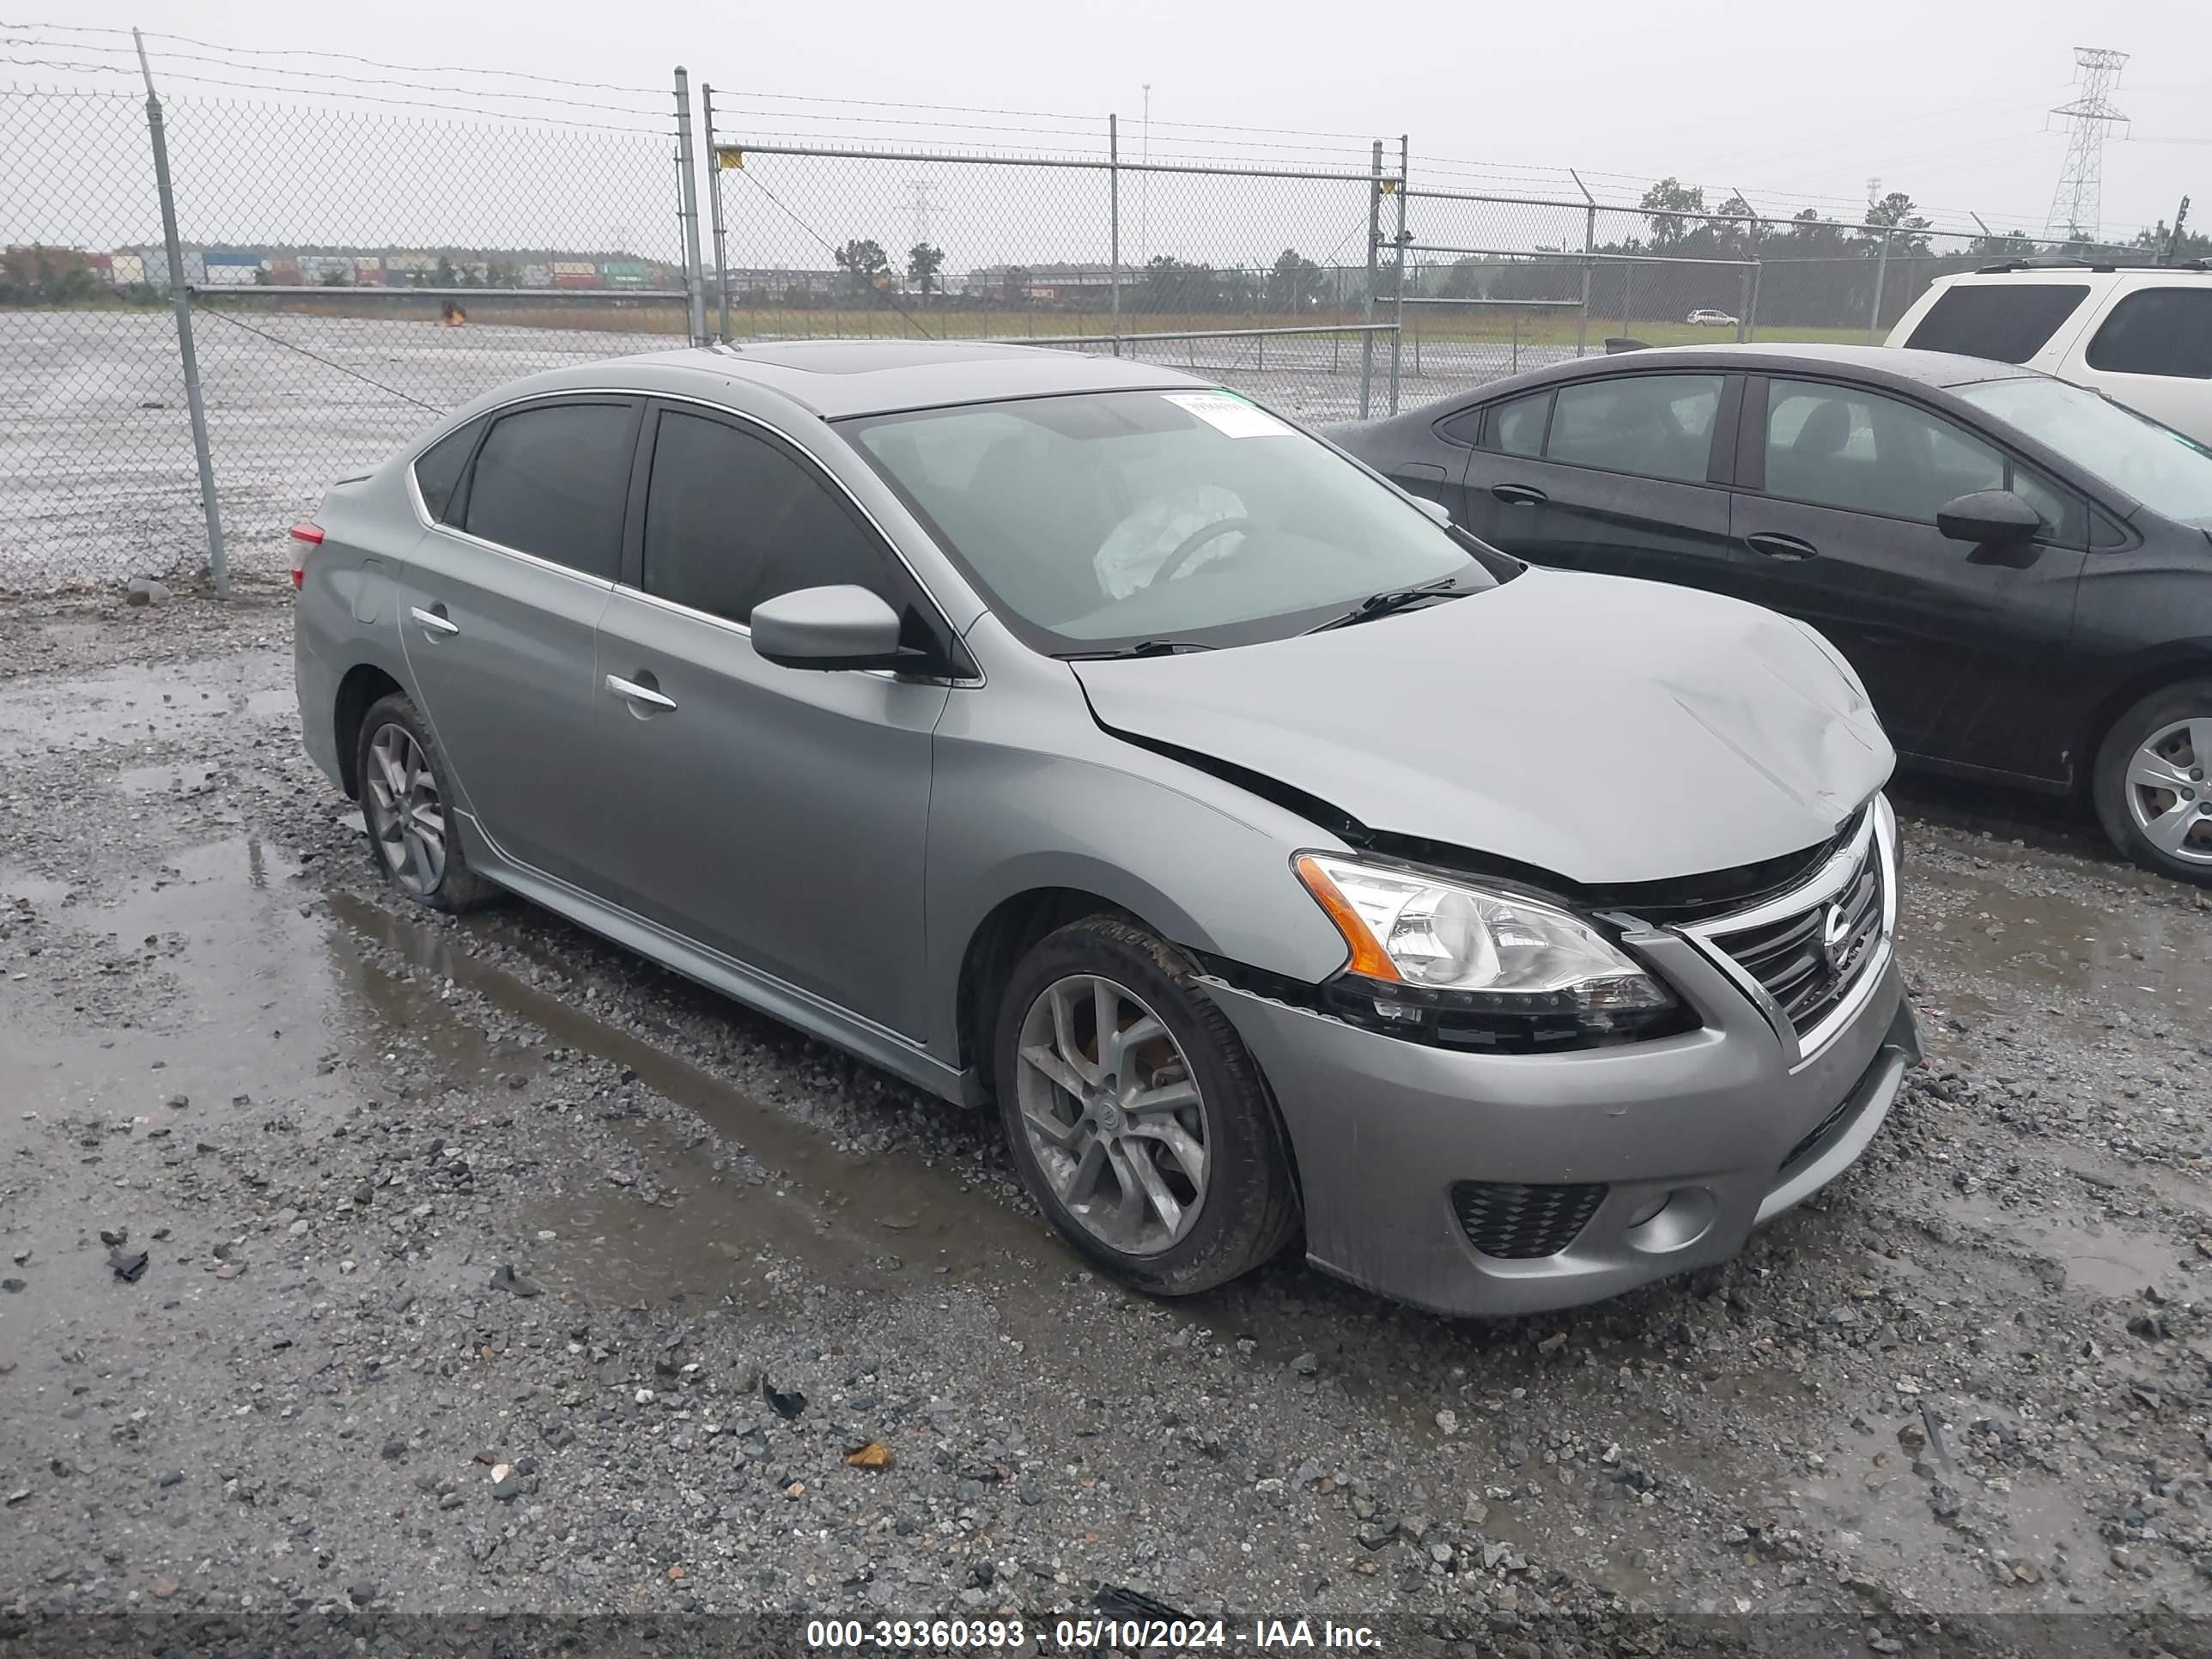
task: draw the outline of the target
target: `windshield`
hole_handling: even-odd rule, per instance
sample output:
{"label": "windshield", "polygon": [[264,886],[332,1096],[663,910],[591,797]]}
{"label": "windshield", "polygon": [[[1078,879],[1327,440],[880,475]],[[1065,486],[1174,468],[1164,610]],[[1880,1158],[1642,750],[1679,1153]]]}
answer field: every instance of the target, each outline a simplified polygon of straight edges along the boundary
{"label": "windshield", "polygon": [[2088,390],[2051,379],[2015,379],[1960,387],[1958,394],[1979,409],[2001,418],[2092,474],[2134,496],[2161,515],[2193,524],[2212,523],[2212,453],[2180,434]]}
{"label": "windshield", "polygon": [[867,418],[843,427],[873,465],[918,513],[1018,635],[1043,652],[1088,652],[1148,641],[1224,646],[1286,636],[1380,592],[1435,583],[1462,592],[1496,583],[1462,543],[1406,499],[1325,446],[1233,393],[1192,388],[1050,397]]}

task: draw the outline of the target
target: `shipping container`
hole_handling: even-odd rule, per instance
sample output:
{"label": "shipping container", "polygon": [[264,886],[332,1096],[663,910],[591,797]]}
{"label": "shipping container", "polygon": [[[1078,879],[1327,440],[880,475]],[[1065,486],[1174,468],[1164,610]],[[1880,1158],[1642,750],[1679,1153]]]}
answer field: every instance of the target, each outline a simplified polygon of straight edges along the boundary
{"label": "shipping container", "polygon": [[552,273],[550,266],[540,262],[520,265],[519,274],[520,285],[525,288],[544,289],[552,286]]}

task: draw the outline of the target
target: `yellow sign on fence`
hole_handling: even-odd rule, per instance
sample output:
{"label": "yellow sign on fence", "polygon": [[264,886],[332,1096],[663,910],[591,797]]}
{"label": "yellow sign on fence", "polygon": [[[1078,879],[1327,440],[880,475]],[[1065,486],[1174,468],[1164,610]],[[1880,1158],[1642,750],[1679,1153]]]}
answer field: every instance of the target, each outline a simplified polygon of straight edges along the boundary
{"label": "yellow sign on fence", "polygon": [[741,148],[732,146],[717,146],[715,152],[718,167],[722,170],[738,170],[743,167],[743,153]]}

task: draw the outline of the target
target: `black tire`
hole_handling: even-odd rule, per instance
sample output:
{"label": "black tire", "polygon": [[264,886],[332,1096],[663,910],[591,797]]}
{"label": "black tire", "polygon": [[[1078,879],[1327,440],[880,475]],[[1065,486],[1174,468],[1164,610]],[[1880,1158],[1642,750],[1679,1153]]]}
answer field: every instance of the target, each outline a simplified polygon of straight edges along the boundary
{"label": "black tire", "polygon": [[[1015,968],[1002,994],[993,1039],[996,1093],[1016,1167],[1034,1201],[1059,1232],[1084,1256],[1121,1281],[1153,1295],[1185,1296],[1212,1289],[1268,1261],[1297,1235],[1301,1213],[1284,1132],[1258,1066],[1229,1020],[1195,983],[1198,969],[1187,956],[1139,925],[1116,917],[1096,915],[1063,927],[1036,944]],[[1064,1206],[1047,1179],[1023,1123],[1016,1084],[1020,1030],[1031,1005],[1055,981],[1076,975],[1100,975],[1127,988],[1154,1011],[1180,1048],[1199,1090],[1207,1160],[1206,1190],[1186,1234],[1157,1254],[1127,1254],[1093,1235]]]}
{"label": "black tire", "polygon": [[380,700],[367,711],[356,737],[356,769],[365,821],[369,828],[369,854],[389,884],[404,896],[435,911],[455,915],[482,907],[502,897],[502,890],[471,870],[449,806],[444,812],[443,860],[436,881],[425,890],[417,890],[399,875],[377,834],[376,812],[370,797],[376,762],[373,754],[379,734],[393,726],[407,733],[427,763],[440,805],[446,806],[456,799],[447,760],[431,726],[408,696],[397,691]]}
{"label": "black tire", "polygon": [[[2184,681],[2154,692],[2136,703],[2117,720],[2099,746],[2092,776],[2092,799],[2101,825],[2116,847],[2139,866],[2165,876],[2203,885],[2212,885],[2212,816],[2201,816],[2186,844],[2191,857],[2177,856],[2154,843],[2137,823],[2130,809],[2129,773],[2138,750],[2162,730],[2185,720],[2212,719],[2212,678]],[[2197,777],[2185,781],[2195,787],[2194,805],[2212,805],[2212,769],[2201,763],[2212,757],[2197,756]]]}

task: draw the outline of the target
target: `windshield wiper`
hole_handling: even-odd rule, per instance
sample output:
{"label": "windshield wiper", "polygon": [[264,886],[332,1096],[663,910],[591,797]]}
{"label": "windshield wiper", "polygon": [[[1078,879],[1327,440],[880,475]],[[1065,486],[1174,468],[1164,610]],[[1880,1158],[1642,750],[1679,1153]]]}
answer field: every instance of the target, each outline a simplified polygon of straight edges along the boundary
{"label": "windshield wiper", "polygon": [[1160,656],[1211,650],[1212,647],[1200,642],[1183,640],[1155,639],[1143,641],[1124,647],[1096,651],[1058,653],[1063,661],[1108,660]]}
{"label": "windshield wiper", "polygon": [[1456,588],[1460,577],[1456,574],[1418,586],[1384,591],[1366,597],[1350,611],[1304,631],[1316,633],[1377,619],[1430,599],[1460,597],[1465,590]]}

